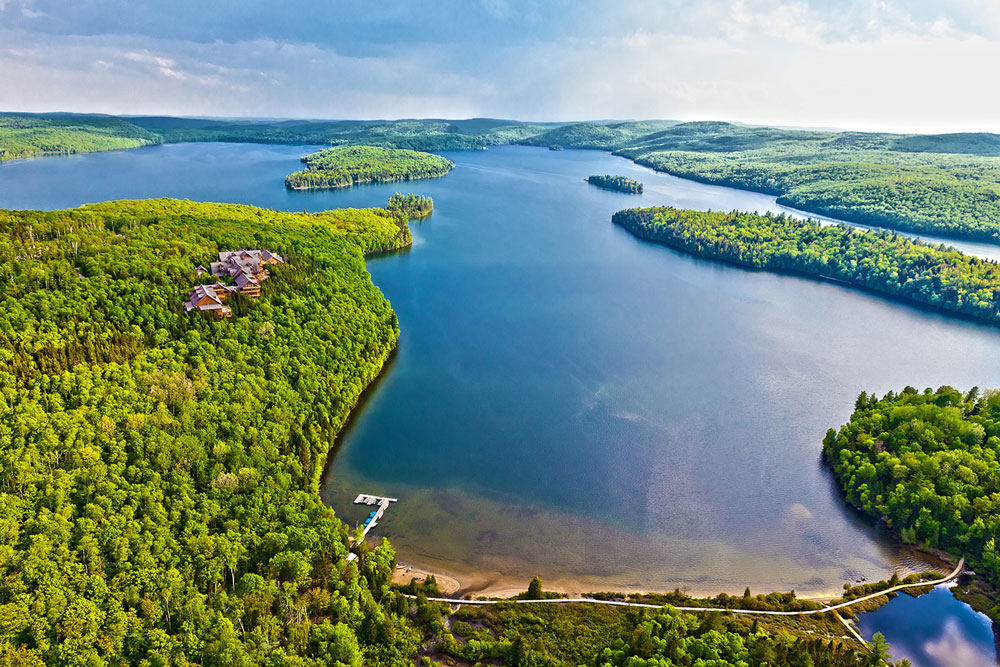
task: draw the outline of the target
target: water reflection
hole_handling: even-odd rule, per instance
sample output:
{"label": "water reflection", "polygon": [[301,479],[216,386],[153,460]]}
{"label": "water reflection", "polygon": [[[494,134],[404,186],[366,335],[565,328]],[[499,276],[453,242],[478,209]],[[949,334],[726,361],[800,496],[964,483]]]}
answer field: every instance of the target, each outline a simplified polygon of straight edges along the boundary
{"label": "water reflection", "polygon": [[869,640],[878,631],[890,642],[894,659],[908,658],[915,667],[981,667],[998,664],[993,625],[989,618],[976,612],[953,596],[949,587],[943,585],[918,598],[903,594],[879,609],[859,617],[859,626],[863,635]]}

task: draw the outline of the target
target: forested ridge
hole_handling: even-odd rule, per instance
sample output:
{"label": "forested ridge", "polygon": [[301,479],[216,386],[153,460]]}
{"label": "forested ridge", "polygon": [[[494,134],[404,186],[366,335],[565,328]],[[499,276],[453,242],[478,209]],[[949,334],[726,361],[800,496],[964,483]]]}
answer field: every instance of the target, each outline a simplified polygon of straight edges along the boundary
{"label": "forested ridge", "polygon": [[0,114],[0,161],[34,156],[79,153],[139,147],[161,142],[159,136],[118,118],[99,116],[65,116],[52,118],[37,116]]}
{"label": "forested ridge", "polygon": [[984,134],[927,135],[793,130],[741,126],[728,123],[702,122],[680,124],[616,148],[616,153],[654,169],[690,179],[777,195],[780,204],[853,222],[953,237],[1000,241],[1000,136]]}
{"label": "forested ridge", "polygon": [[995,619],[1000,619],[995,591],[1000,587],[1000,468],[1000,395],[997,391],[981,392],[976,388],[963,392],[947,386],[920,392],[909,386],[897,394],[890,392],[880,399],[864,392],[859,396],[849,422],[836,431],[830,428],[824,440],[824,458],[832,467],[849,502],[869,515],[886,523],[906,541],[965,556],[971,567],[989,583],[993,590],[978,599],[979,605]]}
{"label": "forested ridge", "polygon": [[438,177],[447,174],[454,166],[453,162],[443,157],[428,153],[401,149],[367,146],[346,146],[327,149],[302,157],[301,161],[306,165],[306,169],[288,175],[285,180],[286,187],[294,189],[330,188],[347,187],[357,184],[410,180]]}
{"label": "forested ridge", "polygon": [[756,269],[796,272],[835,280],[892,296],[995,323],[1000,321],[1000,264],[966,255],[944,245],[931,245],[887,231],[865,231],[846,225],[822,225],[812,220],[801,220],[785,215],[709,212],[656,207],[623,210],[613,215],[613,221],[638,237],[661,243],[696,255],[725,261]]}

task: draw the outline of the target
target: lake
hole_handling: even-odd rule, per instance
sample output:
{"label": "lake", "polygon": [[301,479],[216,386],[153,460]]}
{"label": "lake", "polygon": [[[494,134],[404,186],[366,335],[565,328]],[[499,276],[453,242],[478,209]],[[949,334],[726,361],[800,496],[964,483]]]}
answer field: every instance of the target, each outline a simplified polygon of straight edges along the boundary
{"label": "lake", "polygon": [[[467,590],[523,590],[531,576],[540,574],[548,585],[573,591],[686,589],[693,593],[794,590],[801,594],[837,593],[845,581],[876,580],[922,567],[922,560],[878,531],[845,504],[820,458],[822,436],[848,419],[857,393],[949,384],[959,388],[1000,386],[1000,330],[821,281],[749,271],[696,258],[638,240],[610,223],[611,213],[626,207],[670,204],[678,207],[783,211],[773,197],[676,179],[601,152],[514,147],[446,154],[458,167],[443,179],[317,192],[289,192],[282,179],[312,147],[212,144],[158,146],[130,151],[19,161],[0,165],[0,205],[10,208],[59,208],[108,199],[165,196],[244,203],[290,211],[380,205],[397,189],[433,196],[434,216],[413,226],[414,248],[368,261],[374,281],[394,305],[402,330],[398,352],[364,400],[331,456],[322,494],[352,524],[368,513],[349,503],[359,491],[399,497],[373,534],[391,537],[402,562],[453,574]],[[608,173],[629,176],[645,183],[642,196],[605,191],[583,182],[587,175]],[[1000,257],[1000,246],[954,243],[983,256]]]}

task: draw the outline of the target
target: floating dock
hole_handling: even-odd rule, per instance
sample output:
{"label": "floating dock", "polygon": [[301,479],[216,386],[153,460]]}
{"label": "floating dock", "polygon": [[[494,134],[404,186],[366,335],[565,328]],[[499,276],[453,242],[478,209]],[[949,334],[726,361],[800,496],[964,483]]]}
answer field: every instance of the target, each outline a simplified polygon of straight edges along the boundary
{"label": "floating dock", "polygon": [[394,502],[398,502],[398,499],[385,497],[381,497],[367,494],[359,494],[354,501],[355,504],[361,504],[370,506],[374,505],[378,508],[371,512],[362,524],[363,528],[362,540],[366,537],[369,531],[378,524],[378,520],[381,519],[389,505]]}

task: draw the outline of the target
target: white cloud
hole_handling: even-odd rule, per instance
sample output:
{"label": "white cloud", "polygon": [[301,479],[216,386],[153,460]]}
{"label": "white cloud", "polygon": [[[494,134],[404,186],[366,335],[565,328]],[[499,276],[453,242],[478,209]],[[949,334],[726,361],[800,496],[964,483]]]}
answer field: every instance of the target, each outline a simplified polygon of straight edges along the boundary
{"label": "white cloud", "polygon": [[932,131],[977,129],[1000,131],[1000,93],[985,70],[1000,60],[1000,42],[980,24],[993,18],[1000,25],[1000,9],[982,0],[913,1],[863,0],[823,3],[819,0],[690,0],[582,5],[559,24],[562,30],[524,38],[517,26],[540,20],[539,4],[497,0],[481,0],[509,39],[392,42],[370,46],[349,56],[332,46],[270,38],[210,43],[129,35],[41,34],[24,29],[0,31],[0,109],[309,117],[462,117],[481,115],[535,119],[634,118],[722,119],[775,124]]}

